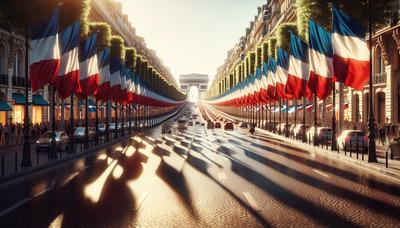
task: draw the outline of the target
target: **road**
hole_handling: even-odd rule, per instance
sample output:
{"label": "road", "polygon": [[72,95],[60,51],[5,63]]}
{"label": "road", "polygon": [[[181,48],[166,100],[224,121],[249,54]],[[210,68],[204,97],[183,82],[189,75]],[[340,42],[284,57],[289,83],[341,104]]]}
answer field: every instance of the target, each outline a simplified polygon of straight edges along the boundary
{"label": "road", "polygon": [[159,134],[161,128],[157,128],[101,151],[97,155],[66,164],[55,169],[32,176],[28,179],[1,186],[0,223],[2,227],[265,227],[397,227],[400,222],[400,184],[395,180],[346,163],[337,162],[325,157],[295,148],[280,140],[262,135],[250,135],[245,131],[238,129],[230,133],[220,129],[208,130],[201,126],[195,126],[182,133],[177,132],[163,139]]}

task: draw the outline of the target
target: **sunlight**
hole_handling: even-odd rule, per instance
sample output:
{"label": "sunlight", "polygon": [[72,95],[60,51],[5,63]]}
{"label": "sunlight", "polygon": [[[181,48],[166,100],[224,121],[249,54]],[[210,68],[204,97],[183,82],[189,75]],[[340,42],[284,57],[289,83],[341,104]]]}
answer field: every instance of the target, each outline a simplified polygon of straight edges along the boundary
{"label": "sunlight", "polygon": [[119,152],[123,151],[124,148],[122,146],[118,146],[120,147],[115,148],[115,151]]}
{"label": "sunlight", "polygon": [[99,199],[106,180],[117,164],[117,161],[109,158],[108,160],[111,163],[99,178],[93,182],[89,184],[85,187],[84,192],[85,196],[89,198],[93,203],[97,203]]}
{"label": "sunlight", "polygon": [[61,228],[62,226],[63,221],[64,217],[64,213],[63,213],[59,215],[50,223],[51,224],[47,227],[52,228]]}
{"label": "sunlight", "polygon": [[106,154],[102,154],[98,156],[98,160],[106,160],[107,159],[107,155]]}
{"label": "sunlight", "polygon": [[189,98],[189,102],[196,103],[198,102],[199,98],[199,91],[198,87],[194,86],[192,86],[191,88],[190,86]]}
{"label": "sunlight", "polygon": [[118,179],[122,176],[123,172],[123,168],[119,165],[117,164],[113,172],[113,175],[114,179]]}

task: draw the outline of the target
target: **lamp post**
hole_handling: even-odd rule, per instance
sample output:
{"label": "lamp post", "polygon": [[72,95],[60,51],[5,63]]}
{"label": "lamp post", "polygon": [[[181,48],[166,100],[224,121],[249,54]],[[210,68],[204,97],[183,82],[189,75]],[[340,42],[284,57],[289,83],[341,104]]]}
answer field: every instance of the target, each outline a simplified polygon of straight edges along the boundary
{"label": "lamp post", "polygon": [[70,106],[71,104],[70,111],[70,128],[69,137],[68,152],[71,153],[75,153],[74,136],[74,95],[75,94],[71,93],[70,98]]}
{"label": "lamp post", "polygon": [[27,25],[26,29],[25,40],[25,99],[24,120],[24,131],[23,136],[24,140],[22,154],[22,159],[21,166],[24,167],[28,167],[32,166],[31,157],[31,149],[29,140],[30,136],[29,124],[30,120],[29,121],[28,102],[28,83],[29,83],[28,79],[29,75],[28,76],[29,62],[28,64],[29,56],[29,48],[30,50],[29,41],[29,29]]}
{"label": "lamp post", "polygon": [[318,146],[318,140],[317,123],[317,111],[318,103],[318,99],[315,93],[314,95],[314,127],[313,144],[314,146]]}
{"label": "lamp post", "polygon": [[337,83],[333,82],[332,100],[332,132],[331,149],[332,151],[336,151],[337,149],[336,129],[336,117],[335,113],[336,101],[336,84]]}
{"label": "lamp post", "polygon": [[89,149],[89,119],[88,121],[89,117],[88,99],[86,96],[85,103],[85,128],[84,145],[84,149]]}
{"label": "lamp post", "polygon": [[57,159],[56,146],[55,131],[56,133],[55,114],[55,89],[52,85],[51,88],[51,97],[52,95],[51,104],[51,134],[50,151],[49,158],[52,159]]}
{"label": "lamp post", "polygon": [[115,107],[116,105],[115,109],[114,114],[115,112],[115,123],[114,136],[114,140],[118,139],[118,134],[119,136],[118,131],[118,104],[119,103],[115,102]]}
{"label": "lamp post", "polygon": [[109,125],[109,121],[111,110],[109,109],[111,109],[110,105],[111,107],[110,101],[107,101],[106,104],[106,111],[105,128],[105,142],[110,142]]}
{"label": "lamp post", "polygon": [[94,141],[95,145],[98,145],[99,143],[99,127],[98,129],[99,122],[98,109],[99,111],[98,106],[98,100],[96,97],[95,106],[96,110],[95,117],[95,130]]}
{"label": "lamp post", "polygon": [[303,119],[302,128],[299,129],[302,129],[302,142],[307,142],[306,135],[306,125],[305,127],[306,123],[306,99],[307,98],[303,97]]}
{"label": "lamp post", "polygon": [[286,125],[284,129],[285,129],[285,137],[287,137],[288,139],[289,135],[289,106],[288,108],[289,103],[287,97],[286,100],[286,110],[285,108],[286,112]]}
{"label": "lamp post", "polygon": [[375,119],[373,111],[373,97],[374,99],[373,92],[373,87],[372,66],[372,37],[373,27],[372,29],[373,23],[372,24],[373,19],[372,10],[373,4],[373,0],[369,0],[369,37],[370,57],[370,61],[369,90],[369,119],[368,126],[369,130],[368,161],[369,162],[377,162],[376,152],[375,135]]}

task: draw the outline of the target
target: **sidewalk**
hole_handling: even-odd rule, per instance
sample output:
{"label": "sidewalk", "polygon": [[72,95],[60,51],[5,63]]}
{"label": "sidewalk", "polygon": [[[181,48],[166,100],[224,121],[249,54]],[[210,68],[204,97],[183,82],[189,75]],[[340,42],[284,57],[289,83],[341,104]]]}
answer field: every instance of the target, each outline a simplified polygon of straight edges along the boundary
{"label": "sidewalk", "polygon": [[[323,155],[332,158],[354,164],[366,169],[375,171],[380,173],[394,178],[400,181],[400,160],[388,160],[388,168],[386,168],[386,162],[385,157],[388,144],[384,146],[377,143],[377,163],[367,163],[368,156],[366,153],[364,156],[364,162],[360,153],[358,160],[355,155],[357,154],[353,153],[351,158],[349,152],[345,155],[344,151],[333,151],[314,146],[309,144],[298,141],[258,128],[256,128],[256,132],[258,132],[284,141],[302,149]],[[244,121],[244,119],[235,117],[217,110],[213,107],[207,105],[207,108],[212,110],[222,116],[230,120],[235,120]]]}

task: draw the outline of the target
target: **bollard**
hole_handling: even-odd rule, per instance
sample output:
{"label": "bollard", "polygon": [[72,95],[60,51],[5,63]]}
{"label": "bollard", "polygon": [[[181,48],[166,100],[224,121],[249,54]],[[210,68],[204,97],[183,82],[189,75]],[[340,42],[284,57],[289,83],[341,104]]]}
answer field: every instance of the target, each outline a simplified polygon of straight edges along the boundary
{"label": "bollard", "polygon": [[347,155],[347,147],[345,142],[344,151],[346,157]]}
{"label": "bollard", "polygon": [[358,135],[356,137],[357,142],[356,140],[356,157],[358,161],[359,155],[359,148]]}
{"label": "bollard", "polygon": [[387,169],[388,167],[388,151],[386,151],[386,159],[385,157],[386,163],[385,161],[386,165],[385,163]]}
{"label": "bollard", "polygon": [[350,150],[349,148],[350,157],[352,157],[352,143],[350,138]]}
{"label": "bollard", "polygon": [[15,154],[15,172],[19,171],[18,170],[18,164],[17,166],[18,162],[18,155],[16,151]]}
{"label": "bollard", "polygon": [[1,163],[2,167],[1,172],[2,178],[4,175],[4,156],[1,156]]}
{"label": "bollard", "polygon": [[364,162],[364,151],[365,153],[364,149],[365,151],[364,142],[364,138],[362,141],[362,159]]}

